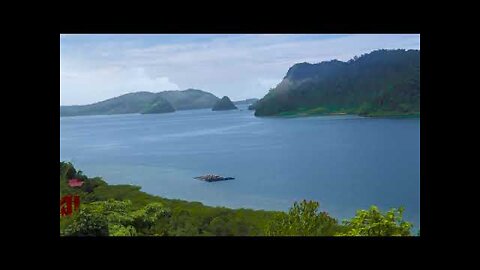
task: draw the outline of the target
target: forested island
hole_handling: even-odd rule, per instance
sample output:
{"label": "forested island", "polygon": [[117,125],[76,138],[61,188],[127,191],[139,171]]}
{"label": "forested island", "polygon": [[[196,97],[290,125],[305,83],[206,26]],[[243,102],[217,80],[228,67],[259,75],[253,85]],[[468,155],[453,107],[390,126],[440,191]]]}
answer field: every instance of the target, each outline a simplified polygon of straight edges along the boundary
{"label": "forested island", "polygon": [[[295,202],[288,212],[271,211],[244,209],[234,209],[206,206],[198,202],[189,202],[158,197],[142,192],[138,186],[124,185],[109,185],[100,177],[89,178],[71,164],[67,162],[60,162],[60,198],[66,195],[79,195],[81,204],[79,210],[74,212],[72,216],[60,216],[60,236],[67,236],[407,236],[411,235],[412,224],[403,220],[402,216],[403,208],[392,209],[384,213],[374,206],[367,210],[358,210],[356,216],[351,219],[340,222],[325,212],[319,210],[319,203],[314,201],[307,201]],[[69,180],[83,185],[69,186]]]}
{"label": "forested island", "polygon": [[255,110],[255,116],[287,116],[333,114],[356,114],[364,116],[419,116],[420,112],[420,50],[377,50],[359,57],[355,57],[347,62],[335,60],[323,62],[317,64],[301,63],[293,65],[279,84],[250,108]]}
{"label": "forested island", "polygon": [[150,114],[161,113],[174,112],[175,108],[165,99],[159,96],[149,105],[143,110],[140,112],[143,114]]}
{"label": "forested island", "polygon": [[92,104],[86,105],[60,106],[60,116],[98,115],[122,114],[133,113],[161,113],[172,112],[176,110],[186,110],[193,109],[212,108],[220,99],[214,95],[208,92],[196,89],[188,89],[186,90],[164,91],[156,93],[146,92],[135,92],[116,97]]}
{"label": "forested island", "polygon": [[234,110],[238,108],[232,102],[229,97],[225,96],[224,97],[215,103],[212,109],[212,111],[217,111],[230,110]]}

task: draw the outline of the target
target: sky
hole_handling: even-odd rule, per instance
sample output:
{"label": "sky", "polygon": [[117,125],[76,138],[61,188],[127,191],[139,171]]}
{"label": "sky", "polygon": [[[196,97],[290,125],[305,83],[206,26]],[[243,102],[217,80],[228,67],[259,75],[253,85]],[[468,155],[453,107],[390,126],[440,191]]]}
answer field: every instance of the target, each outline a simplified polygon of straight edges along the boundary
{"label": "sky", "polygon": [[78,105],[89,104],[131,92],[142,91],[158,92],[166,90],[182,90],[192,88],[210,92],[219,97],[228,96],[234,101],[249,98],[261,98],[281,81],[291,66],[302,62],[317,63],[334,59],[345,61],[377,49],[420,49],[420,34],[415,34],[189,34],[60,34],[60,105]]}

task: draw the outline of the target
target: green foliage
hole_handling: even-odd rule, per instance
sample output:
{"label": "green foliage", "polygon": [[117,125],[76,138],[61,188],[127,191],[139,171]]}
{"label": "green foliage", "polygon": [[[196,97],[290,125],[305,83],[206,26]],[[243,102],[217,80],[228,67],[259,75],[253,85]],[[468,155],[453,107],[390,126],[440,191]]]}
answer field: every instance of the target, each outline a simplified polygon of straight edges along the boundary
{"label": "green foliage", "polygon": [[60,177],[64,179],[71,179],[76,177],[77,173],[77,172],[72,163],[68,162],[60,162]]}
{"label": "green foliage", "polygon": [[282,82],[275,88],[271,90],[261,99],[254,106],[256,116],[283,115],[310,115],[340,113],[358,114],[365,116],[414,115],[418,116],[420,109],[420,50],[378,50],[346,62],[334,60],[315,64],[302,63],[292,66]]}
{"label": "green foliage", "polygon": [[302,107],[297,109],[283,112],[279,113],[278,116],[302,116],[319,115],[328,113],[331,110],[327,110],[329,109],[323,107],[307,108]]}
{"label": "green foliage", "polygon": [[150,203],[143,208],[136,211],[132,213],[134,227],[144,234],[149,234],[153,226],[161,219],[167,217],[167,218],[171,216],[171,213],[169,209],[164,208],[163,204],[159,203]]}
{"label": "green foliage", "polygon": [[379,210],[376,206],[372,206],[369,210],[361,210],[357,211],[356,216],[350,220],[345,220],[343,224],[347,227],[347,232],[336,234],[339,236],[409,236],[412,224],[403,220],[403,208],[398,209],[394,208],[383,214]]}
{"label": "green foliage", "polygon": [[[107,200],[110,198],[117,200],[131,200],[133,209],[140,209],[146,205],[153,202],[160,202],[171,210],[171,216],[158,222],[148,230],[160,235],[174,235],[178,236],[187,235],[262,235],[264,227],[269,218],[273,216],[275,212],[267,211],[255,211],[247,209],[236,209],[236,210],[219,207],[209,207],[197,202],[189,202],[178,200],[170,200],[150,195],[140,191],[140,187],[125,185],[107,185],[96,189],[91,193],[99,200]],[[211,226],[210,224],[216,217],[220,218],[216,220],[224,220],[224,226],[230,226],[231,229],[222,231],[214,229],[216,221]]]}
{"label": "green foliage", "polygon": [[173,106],[166,100],[163,98],[159,97],[149,105],[143,110],[142,109],[141,113],[144,114],[163,113],[174,112],[175,110]]}
{"label": "green foliage", "polygon": [[[91,188],[71,188],[66,184],[68,176],[77,176],[77,172],[71,163],[61,162],[60,179],[60,196],[68,194],[78,194],[81,199],[80,211],[73,214],[73,217],[60,217],[60,234],[76,236],[140,236],[145,235],[168,236],[260,236],[264,235],[281,236],[323,236],[364,234],[369,229],[361,229],[361,226],[367,226],[372,233],[382,227],[381,232],[385,234],[410,235],[406,233],[410,225],[401,220],[401,210],[392,210],[385,215],[379,214],[378,210],[360,211],[355,218],[341,225],[326,213],[318,211],[319,207],[318,202],[306,201],[295,203],[288,213],[271,211],[244,209],[230,209],[222,207],[210,207],[198,202],[190,202],[179,200],[162,198],[142,192],[138,186],[124,185],[109,185],[100,178],[87,178],[84,183]],[[397,225],[393,226],[393,220]]]}
{"label": "green foliage", "polygon": [[211,93],[200,90],[191,89],[180,91],[165,91],[157,93],[145,92],[140,92],[130,93],[117,97],[112,98],[92,104],[86,105],[64,106],[60,106],[60,116],[66,116],[89,115],[119,114],[134,113],[152,113],[171,112],[175,110],[197,109],[204,108],[211,108],[219,99]]}
{"label": "green foliage", "polygon": [[329,235],[339,227],[337,221],[329,216],[327,213],[318,211],[319,203],[314,201],[308,201],[304,200],[300,203],[295,202],[293,206],[287,214],[283,213],[278,214],[274,220],[270,222],[266,230],[266,235],[273,236],[322,236]]}
{"label": "green foliage", "polygon": [[162,203],[152,203],[147,205],[143,208],[135,211],[131,209],[132,203],[129,201],[116,201],[111,199],[107,201],[100,201],[82,205],[79,213],[73,216],[73,221],[63,229],[63,235],[82,236],[132,236],[150,234],[151,227],[161,219],[170,215],[170,211],[163,207]]}
{"label": "green foliage", "polygon": [[109,224],[109,236],[137,236],[137,234],[136,230],[133,226],[127,225],[129,226],[124,226],[116,224]]}
{"label": "green foliage", "polygon": [[109,236],[109,226],[107,218],[103,214],[98,208],[92,207],[82,207],[79,213],[73,216],[73,221],[61,234],[69,236]]}

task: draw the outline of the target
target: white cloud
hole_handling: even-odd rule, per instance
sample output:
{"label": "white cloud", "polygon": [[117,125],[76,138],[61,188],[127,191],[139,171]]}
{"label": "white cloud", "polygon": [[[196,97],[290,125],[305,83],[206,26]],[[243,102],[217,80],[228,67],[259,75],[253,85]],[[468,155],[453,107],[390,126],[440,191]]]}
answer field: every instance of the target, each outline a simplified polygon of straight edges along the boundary
{"label": "white cloud", "polygon": [[139,67],[126,69],[116,66],[112,66],[92,70],[72,72],[61,72],[61,89],[69,89],[69,91],[61,91],[61,105],[87,104],[95,102],[134,91],[145,91],[156,92],[164,90],[178,90],[179,86],[173,82],[166,76],[148,76],[143,68]]}
{"label": "white cloud", "polygon": [[[133,91],[155,91],[194,88],[206,90],[218,96],[227,95],[234,100],[256,97],[263,97],[271,87],[279,83],[293,64],[301,62],[317,63],[326,60],[336,59],[345,61],[355,56],[381,48],[389,49],[400,48],[420,48],[420,35],[347,35],[316,39],[309,35],[238,35],[218,36],[200,41],[190,41],[178,43],[173,42],[166,43],[161,41],[142,45],[135,37],[121,41],[114,41],[61,44],[61,104],[87,103],[97,101]],[[72,41],[71,37],[62,41]]]}

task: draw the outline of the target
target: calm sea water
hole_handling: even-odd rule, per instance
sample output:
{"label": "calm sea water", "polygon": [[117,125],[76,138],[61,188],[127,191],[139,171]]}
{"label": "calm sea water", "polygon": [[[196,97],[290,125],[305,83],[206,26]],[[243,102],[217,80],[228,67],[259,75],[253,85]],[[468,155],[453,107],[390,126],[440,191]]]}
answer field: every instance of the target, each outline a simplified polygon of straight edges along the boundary
{"label": "calm sea water", "polygon": [[[257,118],[242,105],[241,110],[233,111],[189,110],[166,114],[142,115],[138,114],[103,116],[61,117],[60,160],[70,161],[89,176],[101,176],[110,184],[134,184],[142,186],[143,191],[165,197],[201,202],[205,205],[274,210],[287,210],[296,200],[310,199],[319,201],[321,209],[340,219],[352,217],[357,209],[365,209],[372,205],[377,205],[383,210],[393,207],[404,206],[406,210],[404,217],[420,228],[420,119],[376,119],[353,116],[328,116],[297,118]],[[212,183],[203,182],[192,178],[208,173],[234,177],[236,180]]]}

